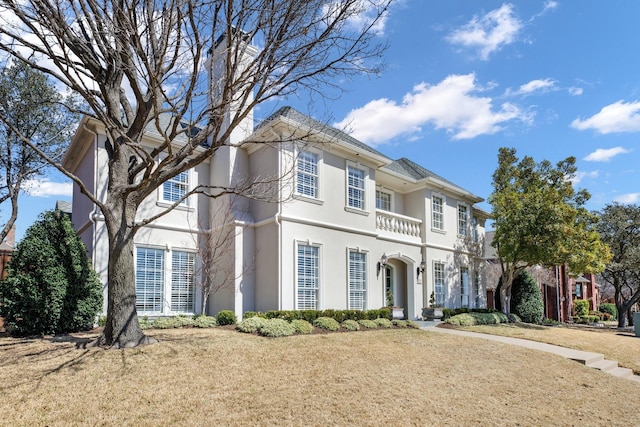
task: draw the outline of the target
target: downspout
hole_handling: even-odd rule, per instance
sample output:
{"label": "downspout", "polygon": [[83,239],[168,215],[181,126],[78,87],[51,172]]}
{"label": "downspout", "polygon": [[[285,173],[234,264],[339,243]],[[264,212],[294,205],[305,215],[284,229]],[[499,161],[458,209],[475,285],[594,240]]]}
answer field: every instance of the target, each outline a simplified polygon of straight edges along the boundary
{"label": "downspout", "polygon": [[[93,206],[93,210],[89,214],[89,220],[92,224],[92,258],[92,266],[95,271],[96,268],[96,258],[97,236],[97,230],[96,219],[99,214],[98,209],[96,204],[94,202]],[[97,182],[96,175],[98,172],[98,133],[88,127],[86,123],[83,123],[83,129],[90,133],[94,136],[93,140],[94,150],[93,169],[94,193],[98,194],[97,193]]]}
{"label": "downspout", "polygon": [[556,305],[557,310],[558,322],[562,322],[561,312],[560,299],[560,290],[559,279],[558,266],[555,266],[556,286],[556,299],[557,307]]}

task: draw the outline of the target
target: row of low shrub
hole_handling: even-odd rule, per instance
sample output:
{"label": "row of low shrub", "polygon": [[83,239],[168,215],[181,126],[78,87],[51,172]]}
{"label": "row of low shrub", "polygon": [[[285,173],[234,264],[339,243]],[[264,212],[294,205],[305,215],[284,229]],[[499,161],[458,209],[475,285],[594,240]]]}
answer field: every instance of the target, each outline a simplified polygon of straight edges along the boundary
{"label": "row of low shrub", "polygon": [[572,319],[574,323],[581,324],[590,324],[599,322],[601,320],[600,316],[596,315],[584,315],[580,316],[573,316]]}
{"label": "row of low shrub", "polygon": [[473,309],[467,308],[459,308],[453,309],[447,308],[443,308],[443,320],[447,320],[447,319],[460,314],[469,313],[476,313],[487,314],[499,312],[499,311],[494,309],[478,308]]}
{"label": "row of low shrub", "polygon": [[216,317],[203,315],[188,316],[182,315],[177,316],[169,317],[160,317],[156,319],[150,319],[146,316],[139,318],[139,322],[141,329],[148,329],[152,328],[157,329],[168,329],[185,327],[208,328],[219,326]]}
{"label": "row of low shrub", "polygon": [[391,320],[391,310],[388,308],[380,308],[382,309],[360,310],[335,310],[331,309],[327,310],[271,310],[263,312],[248,311],[244,313],[243,318],[260,317],[268,319],[272,319],[277,318],[289,321],[296,320],[305,320],[312,323],[317,319],[323,317],[331,318],[341,323],[347,320],[351,320],[358,321],[367,319],[372,320],[379,318],[386,318]]}
{"label": "row of low shrub", "polygon": [[446,323],[458,326],[467,326],[480,325],[504,323],[509,323],[510,321],[519,322],[521,321],[519,317],[513,314],[509,315],[513,318],[511,319],[504,313],[495,311],[491,312],[479,312],[467,312],[455,315],[445,320]]}
{"label": "row of low shrub", "polygon": [[355,331],[359,330],[363,327],[370,329],[399,327],[402,328],[419,328],[418,323],[408,320],[396,320],[392,321],[386,318],[366,319],[357,320],[347,319],[340,323],[332,317],[320,316],[312,322],[302,319],[294,319],[290,321],[282,318],[276,317],[268,318],[260,316],[250,316],[245,318],[236,325],[236,329],[245,333],[256,333],[259,335],[269,337],[280,337],[298,334],[309,334],[313,332],[314,328],[322,329],[328,331],[337,331],[341,329],[348,331]]}

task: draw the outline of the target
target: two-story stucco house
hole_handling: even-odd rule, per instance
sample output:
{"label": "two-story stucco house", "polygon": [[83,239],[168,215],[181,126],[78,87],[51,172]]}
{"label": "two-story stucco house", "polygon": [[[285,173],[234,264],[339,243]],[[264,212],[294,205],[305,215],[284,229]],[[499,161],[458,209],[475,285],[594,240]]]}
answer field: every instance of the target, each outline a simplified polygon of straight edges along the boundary
{"label": "two-story stucco house", "polygon": [[[158,316],[200,312],[202,304],[201,280],[205,270],[213,274],[215,292],[210,294],[204,311],[215,315],[220,309],[232,309],[239,317],[247,310],[342,309],[372,309],[387,305],[389,295],[411,320],[419,318],[432,293],[437,303],[445,307],[484,307],[486,303],[482,251],[486,213],[474,206],[483,199],[405,158],[394,160],[344,133],[285,106],[254,128],[251,114],[232,137],[232,141],[207,162],[162,184],[156,193],[146,199],[138,213],[139,219],[150,217],[175,202],[198,183],[225,186],[253,180],[264,181],[264,190],[272,200],[225,195],[212,200],[201,195],[191,196],[177,208],[144,227],[136,236],[135,251],[137,302],[138,315]],[[84,117],[66,155],[64,165],[81,178],[90,191],[103,196],[107,180],[106,133],[99,122]],[[106,284],[108,244],[103,216],[75,186],[73,197],[73,223],[88,249],[94,265]],[[213,258],[207,250],[219,244],[219,235],[224,235],[224,248]],[[145,142],[151,147],[158,136],[150,131]]]}

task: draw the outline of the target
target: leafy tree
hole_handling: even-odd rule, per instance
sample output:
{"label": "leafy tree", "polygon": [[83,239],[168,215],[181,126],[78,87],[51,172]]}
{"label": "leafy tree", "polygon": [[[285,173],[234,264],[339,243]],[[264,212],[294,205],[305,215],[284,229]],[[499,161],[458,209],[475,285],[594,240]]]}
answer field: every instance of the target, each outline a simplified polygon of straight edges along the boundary
{"label": "leafy tree", "polygon": [[9,264],[8,277],[0,283],[0,294],[2,302],[0,312],[11,332],[20,335],[74,332],[91,328],[102,306],[103,296],[101,283],[87,256],[85,246],[75,232],[69,218],[60,212],[49,211],[42,214],[36,222],[28,228]]}
{"label": "leafy tree", "polygon": [[[494,220],[495,234],[492,244],[501,263],[501,285],[500,289],[501,309],[508,315],[511,310],[512,283],[515,277],[526,268],[537,265],[555,265],[568,264],[571,271],[583,273],[596,273],[604,269],[604,265],[610,258],[608,247],[601,242],[595,227],[598,218],[586,210],[583,205],[591,197],[586,190],[575,192],[571,180],[576,174],[575,158],[570,157],[557,163],[555,167],[547,160],[537,163],[530,157],[526,156],[519,160],[514,148],[500,148],[498,156],[498,166],[493,175],[493,191],[488,200],[492,207],[492,216]],[[568,299],[564,312],[569,311]]]}
{"label": "leafy tree", "polygon": [[515,278],[512,285],[512,312],[520,317],[523,322],[530,323],[540,323],[544,315],[544,306],[540,289],[534,278],[526,271],[521,271]]}
{"label": "leafy tree", "polygon": [[640,301],[640,206],[628,204],[613,203],[605,206],[599,213],[600,220],[597,226],[602,241],[610,246],[613,257],[607,264],[601,274],[602,279],[612,286],[615,291],[614,298],[617,310],[619,327],[626,327],[629,319],[628,312],[634,304]]}
{"label": "leafy tree", "polygon": [[30,67],[24,63],[17,61],[14,65],[4,68],[0,73],[0,114],[3,118],[0,123],[0,205],[10,204],[10,216],[0,230],[0,243],[5,238],[18,216],[18,200],[20,192],[26,188],[32,180],[42,175],[49,165],[46,160],[38,155],[36,151],[22,141],[21,136],[26,137],[51,159],[59,159],[63,153],[70,136],[78,119],[77,115],[69,113],[63,104],[64,99],[54,87],[49,83],[45,74]]}
{"label": "leafy tree", "polygon": [[[161,215],[136,221],[136,214],[142,201],[167,180],[215,156],[235,149],[229,142],[232,135],[252,120],[252,110],[260,103],[305,91],[322,96],[329,89],[336,89],[343,76],[380,71],[379,60],[386,46],[376,41],[378,25],[386,15],[390,0],[225,0],[210,2],[191,0],[162,0],[150,2],[134,2],[83,0],[7,0],[2,3],[6,13],[0,19],[0,49],[49,74],[81,96],[91,109],[86,114],[102,123],[107,131],[108,185],[104,197],[94,194],[79,178],[47,156],[100,210],[105,220],[109,242],[107,319],[101,343],[113,346],[134,346],[148,341],[139,326],[135,305],[134,236],[139,229]],[[241,181],[218,187],[198,186],[185,196],[200,193],[215,197],[227,194],[256,196],[256,186]],[[209,54],[222,60],[215,72],[210,103],[208,81],[203,69]],[[159,136],[159,144],[149,151],[140,141],[149,128]],[[259,143],[277,143],[292,137],[274,135],[272,140]],[[37,145],[26,135],[22,135],[24,142],[33,148]],[[41,65],[39,58],[47,59],[47,66]],[[171,116],[169,123],[161,118]]]}

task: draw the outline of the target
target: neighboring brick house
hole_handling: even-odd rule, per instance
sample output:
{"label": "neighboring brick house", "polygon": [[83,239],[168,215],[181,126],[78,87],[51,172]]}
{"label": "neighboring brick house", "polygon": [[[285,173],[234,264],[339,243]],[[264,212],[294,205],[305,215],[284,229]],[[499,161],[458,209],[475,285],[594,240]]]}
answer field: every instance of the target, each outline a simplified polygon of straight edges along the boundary
{"label": "neighboring brick house", "polygon": [[[562,322],[569,322],[573,313],[573,300],[578,299],[589,300],[589,310],[596,310],[600,303],[600,295],[594,274],[582,274],[572,278],[567,266],[555,266],[550,268],[537,266],[527,269],[540,287],[544,305],[544,317]],[[500,265],[495,250],[491,245],[495,231],[486,231],[485,236],[485,252],[487,259],[487,306],[493,309],[493,300],[500,275]]]}

